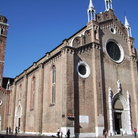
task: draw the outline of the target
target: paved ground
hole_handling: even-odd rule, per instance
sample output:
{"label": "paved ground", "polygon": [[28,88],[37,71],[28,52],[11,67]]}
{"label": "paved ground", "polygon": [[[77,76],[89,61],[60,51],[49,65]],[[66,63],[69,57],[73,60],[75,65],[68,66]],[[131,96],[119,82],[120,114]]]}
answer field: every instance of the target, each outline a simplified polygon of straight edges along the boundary
{"label": "paved ground", "polygon": [[26,135],[2,135],[4,134],[0,135],[0,138],[53,138],[55,137],[44,136],[40,136]]}
{"label": "paved ground", "polygon": [[[54,138],[54,135],[53,137],[51,136],[52,137],[48,136],[41,136],[27,135],[6,135],[2,134],[1,133],[0,138]],[[113,137],[108,137],[111,138],[136,138],[133,136],[111,136]],[[104,138],[102,137],[97,137],[100,138]],[[136,137],[138,138],[138,136]],[[97,138],[96,136],[95,138]],[[82,137],[81,136],[81,138],[82,138]],[[86,137],[85,136],[85,138],[86,138]],[[87,138],[88,138],[88,137],[87,136]],[[90,138],[90,137],[89,136],[89,138]],[[93,138],[94,138],[94,137],[93,136]]]}

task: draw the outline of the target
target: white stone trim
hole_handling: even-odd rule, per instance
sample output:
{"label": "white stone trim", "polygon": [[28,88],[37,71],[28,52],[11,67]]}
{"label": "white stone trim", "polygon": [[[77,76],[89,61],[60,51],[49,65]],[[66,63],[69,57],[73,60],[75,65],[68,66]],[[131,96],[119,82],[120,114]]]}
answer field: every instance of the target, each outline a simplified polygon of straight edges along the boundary
{"label": "white stone trim", "polygon": [[95,127],[96,133],[95,135],[96,137],[103,136],[103,131],[104,127]]}
{"label": "white stone trim", "polygon": [[112,34],[116,34],[116,29],[114,27],[110,27],[109,29]]}
{"label": "white stone trim", "polygon": [[9,27],[9,24],[1,22],[0,23],[0,24],[4,25],[8,27]]}
{"label": "white stone trim", "polygon": [[109,88],[108,93],[108,97],[109,111],[109,120],[110,126],[109,135],[113,135],[112,136],[114,135],[113,126],[113,115],[112,102],[112,93],[111,88]]}
{"label": "white stone trim", "polygon": [[42,133],[42,135],[49,136],[53,136],[57,137],[57,133]]}
{"label": "white stone trim", "polygon": [[122,130],[121,130],[123,134],[132,135],[132,131],[131,128],[132,130],[131,117],[131,113],[130,109],[131,111],[130,106],[131,108],[130,101],[130,96],[128,90],[126,94],[127,94],[127,98],[125,98],[123,94],[121,92],[122,88],[121,90],[121,85],[120,81],[118,81],[117,86],[118,86],[117,89],[117,93],[115,93],[112,97],[112,93],[111,88],[109,88],[108,93],[109,94],[108,97],[109,101],[108,99],[109,111],[109,123],[110,125],[109,136],[111,135],[115,135],[115,132],[113,126],[114,121],[113,118],[113,112],[117,112],[114,110],[113,109],[113,105],[117,98],[118,99],[119,99],[122,104],[123,108],[122,115],[123,119],[122,117]]}
{"label": "white stone trim", "polygon": [[74,127],[61,127],[60,131],[64,134],[62,135],[63,137],[67,135],[66,134],[69,128],[70,130],[70,137],[74,137],[75,136],[74,131]]}
{"label": "white stone trim", "polygon": [[73,38],[72,39],[70,43],[70,46],[73,47],[73,41],[78,37],[80,37],[81,39],[82,34],[80,34],[78,35]]}
{"label": "white stone trim", "polygon": [[127,92],[127,98],[128,112],[128,130],[127,134],[132,134],[132,129],[131,131],[132,126],[131,121],[131,116],[130,105],[131,107],[130,102],[130,95],[128,91]]}
{"label": "white stone trim", "polygon": [[[84,61],[80,61],[79,63],[78,61],[77,67],[77,71],[80,77],[85,78],[89,77],[90,73],[90,69],[89,65],[85,62]],[[79,66],[82,65],[86,68],[86,73],[87,74],[83,75],[79,72]]]}
{"label": "white stone trim", "polygon": [[79,137],[77,138],[82,137],[82,138],[86,137],[89,138],[87,137],[91,138],[89,137],[95,137],[97,135],[94,133],[79,133],[75,135],[76,138]]}
{"label": "white stone trim", "polygon": [[[22,117],[22,108],[21,101],[19,99],[18,104],[15,109],[14,123],[14,127],[13,129],[14,131],[17,125],[18,128],[18,119]],[[20,110],[19,111],[19,109],[20,109]]]}
{"label": "white stone trim", "polygon": [[25,132],[25,134],[27,134],[38,135],[42,133],[38,132]]}

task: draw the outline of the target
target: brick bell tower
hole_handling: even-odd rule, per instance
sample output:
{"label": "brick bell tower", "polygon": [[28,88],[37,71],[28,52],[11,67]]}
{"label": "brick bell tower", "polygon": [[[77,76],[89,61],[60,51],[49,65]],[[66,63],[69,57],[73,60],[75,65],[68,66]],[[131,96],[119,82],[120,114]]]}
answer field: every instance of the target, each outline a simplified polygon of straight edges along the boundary
{"label": "brick bell tower", "polygon": [[2,85],[3,71],[4,66],[5,54],[6,45],[7,35],[9,25],[7,23],[8,20],[6,19],[7,18],[1,15],[0,16],[0,87]]}

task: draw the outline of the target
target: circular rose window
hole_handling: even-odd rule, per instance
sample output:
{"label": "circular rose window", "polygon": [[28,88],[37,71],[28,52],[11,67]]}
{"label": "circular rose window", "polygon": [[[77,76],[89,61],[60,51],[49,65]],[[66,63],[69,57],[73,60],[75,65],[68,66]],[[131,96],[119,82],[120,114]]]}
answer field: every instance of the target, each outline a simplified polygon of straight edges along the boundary
{"label": "circular rose window", "polygon": [[77,66],[77,71],[80,77],[85,78],[87,78],[90,74],[90,69],[87,63],[86,63],[82,61],[80,61]]}
{"label": "circular rose window", "polygon": [[110,58],[114,61],[118,63],[122,62],[123,58],[124,60],[124,55],[123,48],[115,42],[113,41],[109,41],[106,46],[106,50]]}

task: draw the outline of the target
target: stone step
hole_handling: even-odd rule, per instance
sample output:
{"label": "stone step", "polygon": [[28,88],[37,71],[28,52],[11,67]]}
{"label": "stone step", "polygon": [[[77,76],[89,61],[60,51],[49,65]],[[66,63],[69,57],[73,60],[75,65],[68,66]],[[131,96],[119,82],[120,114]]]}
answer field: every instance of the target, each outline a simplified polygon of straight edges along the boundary
{"label": "stone step", "polygon": [[[0,138],[54,138],[51,136],[52,137],[48,136],[40,136],[26,135],[3,135],[5,134],[2,135],[1,133]],[[131,135],[127,136],[127,135],[124,136],[117,135],[115,136],[110,136],[107,138],[135,138],[133,135],[129,136]],[[104,138],[104,136],[102,137],[83,137],[86,138]],[[77,137],[80,138],[84,138],[82,137]],[[3,136],[5,137],[2,137]],[[137,135],[137,137],[138,137],[138,136]],[[75,138],[75,137],[74,136],[74,138]]]}
{"label": "stone step", "polygon": [[108,138],[134,138],[134,136],[111,136]]}
{"label": "stone step", "polygon": [[[126,135],[124,136],[117,135],[115,136],[108,136],[108,138],[136,138],[132,135],[130,136],[131,135],[127,136]],[[102,137],[84,137],[85,138],[104,138],[104,136]],[[82,137],[80,137],[80,138],[84,138]],[[137,137],[138,137],[138,136],[137,135]],[[75,137],[74,136],[74,138],[75,138]]]}

